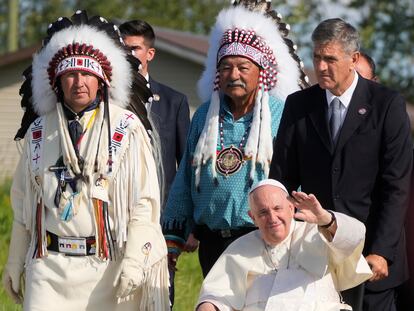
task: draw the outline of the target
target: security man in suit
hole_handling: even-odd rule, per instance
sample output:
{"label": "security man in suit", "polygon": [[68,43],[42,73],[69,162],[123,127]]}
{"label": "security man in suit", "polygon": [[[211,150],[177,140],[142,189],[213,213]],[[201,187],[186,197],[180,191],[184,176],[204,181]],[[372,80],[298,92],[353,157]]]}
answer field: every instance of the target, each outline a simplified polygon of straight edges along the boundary
{"label": "security man in suit", "polygon": [[[302,191],[315,194],[325,208],[350,215],[365,223],[367,228],[366,244],[363,252],[373,271],[373,277],[362,287],[344,295],[346,302],[353,305],[354,310],[395,310],[395,288],[408,278],[405,245],[404,223],[409,193],[412,158],[411,130],[404,99],[396,92],[374,82],[364,79],[356,73],[355,68],[359,58],[359,34],[353,26],[340,19],[336,18],[326,20],[319,24],[311,36],[314,44],[313,57],[314,69],[319,84],[292,94],[288,97],[275,144],[269,177],[279,180],[291,191],[295,190],[300,186]],[[362,297],[363,292],[363,303],[356,298]]]}
{"label": "security man in suit", "polygon": [[[156,81],[149,76],[148,69],[149,62],[153,60],[156,51],[154,47],[155,39],[155,34],[153,28],[147,22],[140,20],[133,20],[121,24],[119,28],[126,46],[130,48],[133,55],[140,60],[142,66],[140,73],[147,79],[150,88],[154,95],[152,104],[146,109],[150,110],[150,118],[157,129],[160,139],[163,175],[164,179],[162,185],[162,210],[164,206],[179,163],[184,152],[190,120],[189,115],[189,106],[185,95],[167,86]],[[198,246],[198,242],[191,233],[185,245],[185,250],[190,251],[196,250]],[[174,302],[174,272],[170,268],[170,299],[172,305]]]}
{"label": "security man in suit", "polygon": [[171,184],[175,176],[176,170],[184,152],[188,129],[190,120],[189,115],[189,106],[185,95],[167,86],[156,81],[149,76],[148,68],[149,62],[153,60],[156,52],[154,47],[155,39],[155,34],[153,28],[147,22],[140,20],[133,20],[121,24],[119,28],[126,46],[130,48],[134,56],[138,58],[141,62],[142,67],[140,72],[146,78],[149,83],[149,87],[154,94],[154,98],[153,102],[150,106],[150,116],[160,136],[163,168],[164,174],[164,193],[162,203],[164,204]]}

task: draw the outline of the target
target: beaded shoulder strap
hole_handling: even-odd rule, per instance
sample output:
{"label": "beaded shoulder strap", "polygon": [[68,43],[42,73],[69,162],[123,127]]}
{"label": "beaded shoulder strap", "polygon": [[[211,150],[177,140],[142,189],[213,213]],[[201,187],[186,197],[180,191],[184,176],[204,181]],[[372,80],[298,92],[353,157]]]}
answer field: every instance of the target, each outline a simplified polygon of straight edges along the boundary
{"label": "beaded shoulder strap", "polygon": [[[126,141],[125,137],[128,135],[131,130],[131,125],[138,122],[138,117],[133,113],[129,111],[124,111],[121,115],[116,123],[116,127],[111,134],[112,156],[112,160],[114,164],[114,171],[116,171],[119,166],[119,162],[120,158],[123,153],[126,146]],[[113,172],[109,173],[113,175]]]}
{"label": "beaded shoulder strap", "polygon": [[37,183],[40,176],[41,166],[43,153],[44,135],[44,117],[39,117],[30,125],[30,136],[27,138],[30,139],[30,149],[31,163],[32,173]]}

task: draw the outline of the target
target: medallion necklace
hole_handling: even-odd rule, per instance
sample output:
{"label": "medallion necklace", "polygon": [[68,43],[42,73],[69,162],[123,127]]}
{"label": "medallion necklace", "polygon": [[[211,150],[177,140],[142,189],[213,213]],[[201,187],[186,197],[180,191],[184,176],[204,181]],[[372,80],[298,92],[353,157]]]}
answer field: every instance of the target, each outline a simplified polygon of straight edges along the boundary
{"label": "medallion necklace", "polygon": [[246,129],[242,138],[238,146],[230,145],[232,146],[224,148],[224,129],[223,125],[224,121],[224,113],[221,113],[219,119],[219,127],[220,145],[217,149],[216,170],[221,174],[227,177],[230,175],[237,173],[245,162],[244,152],[244,148],[251,126],[252,120]]}

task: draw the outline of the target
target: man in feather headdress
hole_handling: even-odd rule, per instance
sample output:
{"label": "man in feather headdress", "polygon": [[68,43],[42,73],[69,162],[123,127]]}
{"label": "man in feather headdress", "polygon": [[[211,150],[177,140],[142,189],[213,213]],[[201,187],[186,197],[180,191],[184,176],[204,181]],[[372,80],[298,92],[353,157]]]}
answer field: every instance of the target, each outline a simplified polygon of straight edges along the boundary
{"label": "man in feather headdress", "polygon": [[[151,94],[145,86],[145,79],[136,74],[139,64],[132,55],[128,55],[117,28],[101,17],[88,18],[84,11],[78,11],[71,19],[60,18],[48,27],[48,36],[43,42],[43,48],[34,56],[32,68],[25,71],[26,79],[21,89],[23,106],[30,107],[31,114],[26,114],[17,136],[22,137],[26,131],[23,153],[14,177],[11,194],[14,219],[8,261],[3,276],[3,284],[13,301],[24,304],[24,310],[151,310],[169,310],[168,291],[167,249],[159,226],[160,204],[156,170],[149,133],[150,125],[142,108]],[[23,271],[25,275],[24,298],[19,284]],[[138,116],[124,108],[128,107],[142,113]],[[34,115],[40,116],[31,123],[27,123]],[[131,86],[135,86],[136,93],[132,93]]]}
{"label": "man in feather headdress", "polygon": [[247,3],[235,3],[234,7],[221,11],[211,34],[210,45],[204,73],[198,85],[201,97],[205,103],[195,112],[190,128],[186,149],[168,199],[164,215],[163,227],[169,251],[169,259],[170,269],[174,268],[177,257],[182,249],[188,233],[193,230],[200,242],[199,249],[200,263],[205,276],[219,256],[230,243],[242,235],[254,230],[254,224],[248,216],[247,194],[251,185],[267,176],[272,155],[272,141],[276,134],[286,96],[306,84],[304,75],[300,67],[300,60],[294,52],[294,45],[286,36],[288,28],[270,8],[270,3],[263,1],[253,1],[260,3],[247,9],[249,1],[242,1]]}

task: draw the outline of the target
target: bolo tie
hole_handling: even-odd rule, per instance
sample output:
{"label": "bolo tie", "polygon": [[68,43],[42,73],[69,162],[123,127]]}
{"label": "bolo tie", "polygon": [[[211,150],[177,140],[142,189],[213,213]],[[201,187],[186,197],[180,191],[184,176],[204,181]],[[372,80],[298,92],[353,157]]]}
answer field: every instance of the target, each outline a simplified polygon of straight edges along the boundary
{"label": "bolo tie", "polygon": [[[98,100],[97,100],[84,110],[78,113],[75,113],[70,109],[67,106],[63,105],[63,109],[66,117],[68,120],[68,130],[70,139],[72,144],[74,148],[75,154],[77,158],[80,171],[83,172],[84,160],[80,154],[80,144],[84,135],[93,122],[99,102]],[[77,192],[77,188],[76,184],[78,179],[82,177],[82,173],[76,176],[70,178],[66,175],[67,170],[63,162],[63,158],[61,156],[57,162],[55,166],[58,170],[54,171],[56,175],[59,180],[58,187],[55,196],[54,202],[56,207],[59,207],[59,204],[62,194],[65,190],[68,183],[75,194]],[[95,111],[87,125],[85,131],[79,121],[85,112],[95,109]]]}

